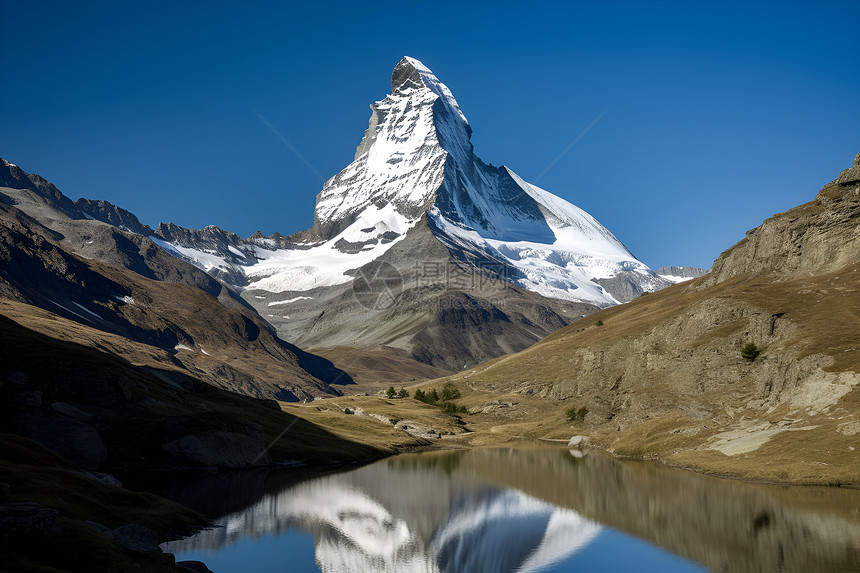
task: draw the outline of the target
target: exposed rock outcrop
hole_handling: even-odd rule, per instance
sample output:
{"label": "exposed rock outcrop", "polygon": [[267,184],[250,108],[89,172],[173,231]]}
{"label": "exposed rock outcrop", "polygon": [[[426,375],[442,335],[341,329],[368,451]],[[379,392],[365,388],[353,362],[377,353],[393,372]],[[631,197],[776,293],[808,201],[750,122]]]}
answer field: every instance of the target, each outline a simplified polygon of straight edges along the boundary
{"label": "exposed rock outcrop", "polygon": [[784,276],[811,276],[834,271],[860,261],[860,178],[854,181],[844,174],[860,167],[855,167],[843,172],[839,179],[826,185],[812,201],[772,217],[748,232],[743,240],[720,255],[701,287],[711,286],[735,276],[747,273],[777,273]]}
{"label": "exposed rock outcrop", "polygon": [[841,172],[839,178],[837,179],[837,183],[843,185],[848,185],[860,182],[860,154],[856,154],[853,166]]}

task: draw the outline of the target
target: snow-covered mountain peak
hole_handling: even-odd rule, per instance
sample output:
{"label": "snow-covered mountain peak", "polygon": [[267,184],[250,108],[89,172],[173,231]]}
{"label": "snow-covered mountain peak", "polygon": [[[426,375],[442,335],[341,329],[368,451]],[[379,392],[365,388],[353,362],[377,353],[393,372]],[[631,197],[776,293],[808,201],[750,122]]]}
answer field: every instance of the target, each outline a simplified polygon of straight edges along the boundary
{"label": "snow-covered mountain peak", "polygon": [[[445,246],[454,260],[467,266],[491,265],[499,278],[546,296],[602,306],[615,304],[669,284],[639,262],[609,230],[580,208],[522,179],[509,168],[489,166],[475,155],[471,142],[471,128],[452,93],[425,64],[412,57],[404,57],[394,68],[391,79],[392,92],[370,106],[372,111],[368,127],[351,163],[325,183],[317,198],[313,228],[283,240],[256,237],[243,247],[228,236],[218,239],[230,245],[218,250],[208,236],[200,258],[208,268],[222,268],[211,256],[223,257],[228,267],[240,266],[251,287],[272,292],[299,291],[346,283],[354,279],[357,269],[382,256],[413,231],[433,234],[425,240]],[[162,233],[176,248],[189,246],[179,232]],[[213,235],[212,230],[204,229],[202,235]]]}
{"label": "snow-covered mountain peak", "polygon": [[395,67],[391,77],[392,95],[403,95],[410,96],[413,90],[428,89],[441,98],[446,105],[458,115],[468,125],[467,119],[460,109],[458,104],[452,93],[446,85],[442,83],[430,69],[417,59],[405,55]]}
{"label": "snow-covered mountain peak", "polygon": [[392,75],[392,93],[371,105],[372,112],[368,127],[351,164],[326,182],[317,199],[313,240],[330,240],[361,218],[362,229],[376,226],[380,221],[370,219],[389,206],[400,216],[408,220],[417,220],[429,209],[442,182],[446,160],[452,149],[471,154],[470,128],[450,90],[420,61],[406,57],[397,64]]}

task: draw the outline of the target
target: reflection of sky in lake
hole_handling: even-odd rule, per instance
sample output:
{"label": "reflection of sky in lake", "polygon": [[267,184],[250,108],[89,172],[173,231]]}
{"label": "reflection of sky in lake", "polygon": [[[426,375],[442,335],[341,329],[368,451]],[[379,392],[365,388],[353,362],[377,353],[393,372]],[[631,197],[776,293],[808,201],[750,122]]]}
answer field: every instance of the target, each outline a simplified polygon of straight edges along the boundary
{"label": "reflection of sky in lake", "polygon": [[501,488],[436,467],[406,466],[382,462],[347,473],[314,479],[268,495],[242,511],[225,516],[217,522],[222,526],[164,547],[180,560],[202,560],[216,573],[238,571],[409,572],[435,573],[528,572],[588,570],[699,571],[704,569],[646,543],[604,527],[570,509],[560,508],[513,489]]}

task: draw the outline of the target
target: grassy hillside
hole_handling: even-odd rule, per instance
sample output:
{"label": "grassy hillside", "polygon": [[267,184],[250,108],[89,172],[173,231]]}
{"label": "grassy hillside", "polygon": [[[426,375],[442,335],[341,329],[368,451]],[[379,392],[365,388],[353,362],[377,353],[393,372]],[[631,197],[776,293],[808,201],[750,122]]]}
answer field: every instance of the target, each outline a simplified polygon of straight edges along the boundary
{"label": "grassy hillside", "polygon": [[[442,380],[454,382],[463,392],[461,402],[474,412],[465,421],[477,433],[467,438],[473,445],[528,439],[562,439],[586,433],[596,445],[623,456],[654,459],[697,470],[763,480],[833,484],[860,483],[860,239],[860,185],[833,183],[823,188],[814,201],[773,217],[720,257],[711,274],[591,315],[553,334],[531,348]],[[568,413],[587,410],[586,415],[569,420]],[[759,353],[743,352],[748,345]]]}

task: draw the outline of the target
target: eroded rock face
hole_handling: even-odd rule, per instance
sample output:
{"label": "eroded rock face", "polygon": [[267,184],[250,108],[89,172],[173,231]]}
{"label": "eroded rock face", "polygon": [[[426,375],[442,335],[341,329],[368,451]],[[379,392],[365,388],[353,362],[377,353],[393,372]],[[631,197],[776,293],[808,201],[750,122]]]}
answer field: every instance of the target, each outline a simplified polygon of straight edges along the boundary
{"label": "eroded rock face", "polygon": [[860,182],[860,152],[855,157],[853,166],[841,172],[839,178],[837,179],[837,183],[844,185],[852,184]]}
{"label": "eroded rock face", "polygon": [[775,215],[747,233],[744,239],[720,255],[702,286],[710,286],[744,273],[776,272],[781,274],[799,276],[819,274],[835,270],[860,261],[860,185],[860,168],[855,157],[855,166],[843,172],[837,180],[826,185],[812,201],[786,212]]}
{"label": "eroded rock face", "polygon": [[[789,316],[763,312],[757,308],[731,301],[708,299],[693,305],[684,313],[654,327],[647,335],[631,339],[623,339],[614,344],[571,349],[567,365],[569,375],[549,386],[546,396],[555,400],[598,394],[588,405],[592,412],[624,429],[683,403],[688,407],[698,400],[708,404],[720,392],[727,396],[741,393],[746,396],[745,406],[763,411],[784,404],[799,411],[821,411],[831,406],[860,382],[860,376],[853,373],[830,373],[825,371],[833,362],[832,358],[818,354],[802,357],[785,346],[800,332]],[[754,361],[744,360],[739,351],[748,340],[769,351]],[[710,418],[714,413],[703,410],[697,413],[694,406],[689,412],[692,417]],[[643,385],[660,384],[661,391],[643,391]],[[726,336],[712,336],[725,328]]]}

